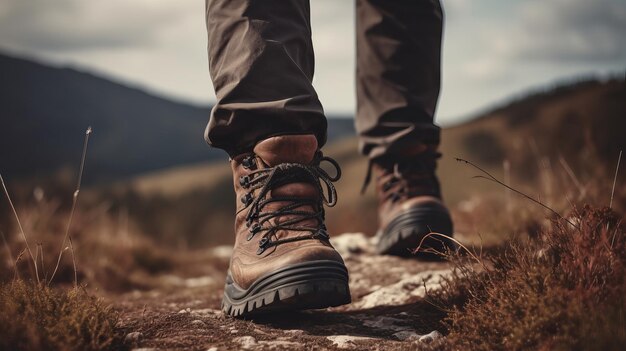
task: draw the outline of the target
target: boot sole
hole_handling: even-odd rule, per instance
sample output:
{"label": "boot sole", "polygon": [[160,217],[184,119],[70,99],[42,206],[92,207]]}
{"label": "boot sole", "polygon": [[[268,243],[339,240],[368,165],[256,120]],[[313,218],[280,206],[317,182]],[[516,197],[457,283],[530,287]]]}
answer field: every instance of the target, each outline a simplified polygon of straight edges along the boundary
{"label": "boot sole", "polygon": [[317,309],[340,306],[351,302],[351,298],[348,283],[348,273],[345,265],[335,261],[320,260],[291,265],[280,270],[266,275],[258,279],[247,289],[240,288],[233,281],[229,271],[227,277],[222,306],[223,313],[230,316],[240,318],[252,315],[285,311]]}
{"label": "boot sole", "polygon": [[[381,254],[394,255],[404,257],[414,257],[426,260],[443,260],[441,253],[456,249],[456,244],[452,241],[440,236],[433,236],[426,238],[422,244],[422,250],[416,253],[412,253],[420,244],[423,238],[428,234],[432,232],[444,234],[452,238],[453,226],[449,213],[439,205],[422,205],[422,206],[411,209],[401,214],[393,220],[390,223],[383,231],[378,233],[379,241],[377,247],[377,251]],[[424,249],[429,249],[437,252],[423,252]]]}

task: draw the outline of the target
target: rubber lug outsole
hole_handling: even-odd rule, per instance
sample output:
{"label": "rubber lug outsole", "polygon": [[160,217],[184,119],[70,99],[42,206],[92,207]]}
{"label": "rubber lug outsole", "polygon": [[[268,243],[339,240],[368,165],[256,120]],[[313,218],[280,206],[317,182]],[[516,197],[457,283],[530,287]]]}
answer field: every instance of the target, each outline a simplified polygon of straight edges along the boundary
{"label": "rubber lug outsole", "polygon": [[447,251],[456,249],[456,244],[451,240],[438,236],[432,236],[425,239],[419,252],[413,252],[420,244],[425,236],[429,233],[433,232],[442,234],[452,237],[453,229],[452,222],[448,211],[438,205],[429,207],[419,207],[408,210],[400,215],[390,222],[385,229],[378,233],[379,240],[377,247],[377,252],[381,254],[393,255],[405,257],[414,257],[425,260],[440,260],[443,258],[441,254]]}
{"label": "rubber lug outsole", "polygon": [[243,318],[259,314],[298,310],[319,309],[338,306],[350,303],[351,299],[348,284],[348,272],[343,264],[333,261],[313,261],[289,266],[260,278],[247,289],[240,289],[228,274],[222,305],[223,314],[238,318]]}

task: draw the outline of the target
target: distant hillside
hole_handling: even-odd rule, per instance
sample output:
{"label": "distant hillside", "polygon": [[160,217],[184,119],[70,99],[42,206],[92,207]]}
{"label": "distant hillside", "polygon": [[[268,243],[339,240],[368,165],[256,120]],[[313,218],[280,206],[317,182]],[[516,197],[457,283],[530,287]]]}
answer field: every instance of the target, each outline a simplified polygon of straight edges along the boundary
{"label": "distant hillside", "polygon": [[[604,175],[611,180],[619,150],[626,150],[626,86],[622,80],[608,82],[588,81],[549,90],[523,98],[479,116],[467,123],[443,130],[441,149],[444,155],[439,164],[438,172],[443,186],[444,198],[450,206],[455,207],[476,194],[494,193],[503,194],[503,188],[486,181],[472,178],[478,171],[453,160],[457,156],[472,161],[503,180],[503,161],[510,163],[510,179],[516,187],[542,198],[555,196],[553,182],[572,182],[571,176],[564,173],[564,166],[570,167],[576,180],[583,184],[592,177]],[[131,181],[118,184],[113,192],[103,188],[104,198],[124,206],[137,209],[136,216],[146,232],[172,240],[180,240],[180,232],[185,233],[190,244],[222,243],[231,241],[232,217],[235,202],[229,166],[225,163],[180,168],[138,177]],[[338,182],[339,204],[329,211],[327,218],[329,227],[335,233],[358,231],[373,234],[376,228],[376,201],[371,187],[365,196],[361,196],[360,191],[368,162],[357,153],[357,138],[350,137],[331,144],[324,153],[340,161],[344,177]],[[626,179],[626,172],[621,171],[622,179]]]}
{"label": "distant hillside", "polygon": [[[100,182],[114,180],[146,172],[188,164],[227,158],[220,150],[209,149],[203,139],[203,132],[210,112],[210,107],[199,107],[172,101],[89,74],[66,68],[54,68],[39,63],[0,54],[0,172],[10,178],[44,176],[63,167],[76,167],[79,159],[85,129],[89,126],[94,128],[89,154],[89,170],[86,174],[86,182]],[[352,120],[347,119],[331,119],[330,140],[353,132]]]}

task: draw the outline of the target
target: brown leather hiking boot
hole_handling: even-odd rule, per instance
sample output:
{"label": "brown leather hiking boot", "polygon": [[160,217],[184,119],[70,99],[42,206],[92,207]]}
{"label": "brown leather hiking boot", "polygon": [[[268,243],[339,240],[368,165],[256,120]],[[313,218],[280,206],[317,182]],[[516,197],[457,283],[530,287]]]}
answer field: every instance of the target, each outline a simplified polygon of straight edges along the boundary
{"label": "brown leather hiking boot", "polygon": [[[453,227],[449,212],[442,202],[439,183],[435,174],[436,160],[441,156],[434,146],[421,145],[416,148],[403,150],[405,153],[392,156],[386,156],[373,160],[370,166],[375,175],[378,200],[379,223],[377,251],[382,254],[386,254],[402,256],[414,256],[425,259],[436,259],[441,257],[440,253],[456,247],[452,241],[443,236],[430,236],[424,239],[427,234],[433,232],[452,237]],[[412,253],[422,243],[420,253]],[[367,174],[366,185],[371,175]]]}
{"label": "brown leather hiking boot", "polygon": [[[235,227],[236,239],[227,276],[222,308],[225,314],[238,317],[260,312],[324,308],[346,304],[351,301],[348,285],[348,272],[341,257],[330,243],[324,222],[324,205],[333,206],[336,202],[336,192],[332,183],[340,178],[340,169],[335,161],[322,155],[314,135],[288,135],[273,137],[259,142],[251,152],[234,157],[231,161],[237,198],[237,209]],[[337,176],[331,176],[319,166],[321,161],[328,161],[336,168]]]}

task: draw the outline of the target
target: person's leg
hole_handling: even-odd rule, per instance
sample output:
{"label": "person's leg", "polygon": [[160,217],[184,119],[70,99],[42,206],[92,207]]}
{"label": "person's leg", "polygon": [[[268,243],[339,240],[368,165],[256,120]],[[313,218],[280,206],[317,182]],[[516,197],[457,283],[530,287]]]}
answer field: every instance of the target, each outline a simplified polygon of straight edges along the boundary
{"label": "person's leg", "polygon": [[241,317],[254,313],[282,310],[321,308],[350,303],[347,270],[341,257],[331,245],[324,223],[324,205],[333,206],[336,201],[336,193],[332,184],[340,176],[332,177],[319,166],[324,161],[335,162],[323,156],[320,150],[326,138],[326,121],[321,105],[311,84],[313,73],[313,52],[311,38],[308,0],[206,0],[210,69],[218,100],[206,131],[206,139],[213,146],[229,152],[237,203],[235,218],[235,243],[227,275],[222,308],[225,314]]}
{"label": "person's leg", "polygon": [[439,0],[357,0],[357,111],[356,126],[360,139],[360,150],[372,159],[404,147],[408,144],[424,143],[429,144],[439,144],[439,128],[433,124],[433,120],[440,88],[440,70],[442,27],[443,15]]}
{"label": "person's leg", "polygon": [[311,83],[314,71],[314,56],[311,37],[309,0],[206,0],[206,19],[208,35],[209,68],[218,101],[212,111],[209,123],[205,132],[205,138],[210,145],[226,150],[231,156],[250,149],[260,140],[275,135],[314,133],[321,147],[325,142],[327,125],[322,106]]}
{"label": "person's leg", "polygon": [[[379,252],[388,254],[407,255],[420,244],[422,238],[431,231],[452,235],[452,225],[448,211],[442,203],[439,185],[435,172],[440,130],[433,122],[440,86],[440,71],[443,13],[439,0],[357,0],[357,106],[356,127],[359,135],[361,152],[370,158],[370,171],[376,174],[376,184],[379,201]],[[426,240],[425,245],[440,251],[445,248],[441,241]],[[371,177],[368,172],[366,186]],[[444,243],[449,247],[450,241]]]}

